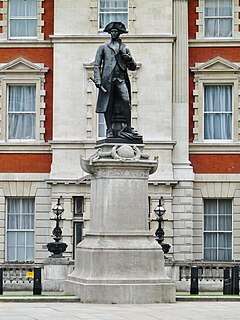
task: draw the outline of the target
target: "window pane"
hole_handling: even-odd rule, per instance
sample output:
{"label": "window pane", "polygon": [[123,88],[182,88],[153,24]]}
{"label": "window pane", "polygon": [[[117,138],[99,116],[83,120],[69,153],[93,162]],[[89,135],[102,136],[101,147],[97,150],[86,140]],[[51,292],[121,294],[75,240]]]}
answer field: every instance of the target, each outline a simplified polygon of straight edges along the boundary
{"label": "window pane", "polygon": [[219,242],[218,247],[219,245],[218,255],[218,259],[221,260],[231,260],[232,256],[232,234],[228,233],[220,233],[219,236]]}
{"label": "window pane", "polygon": [[205,0],[205,8],[204,12],[205,16],[217,16],[218,14],[218,6],[215,4],[217,4],[216,0]]}
{"label": "window pane", "polygon": [[204,249],[204,259],[207,260],[217,260],[217,249]]}
{"label": "window pane", "polygon": [[100,0],[99,5],[99,28],[102,29],[109,23],[113,21],[118,21],[124,23],[127,28],[128,24],[128,1],[126,0]]}
{"label": "window pane", "polygon": [[106,126],[105,122],[104,115],[103,113],[98,113],[98,137],[106,137]]}
{"label": "window pane", "polygon": [[231,248],[232,246],[232,234],[230,233],[219,233],[219,235],[218,244],[219,248]]}
{"label": "window pane", "polygon": [[8,229],[19,229],[20,227],[20,215],[16,214],[18,215],[13,214],[9,214],[8,217]]}
{"label": "window pane", "polygon": [[36,87],[34,86],[9,86],[9,105],[8,107],[10,112],[35,112],[36,91]]}
{"label": "window pane", "polygon": [[[204,259],[209,260],[232,260],[232,200],[228,199],[205,199],[204,204]],[[215,232],[205,232],[209,230]]]}
{"label": "window pane", "polygon": [[231,37],[232,35],[232,19],[222,18],[224,19],[219,19],[219,37]]}
{"label": "window pane", "polygon": [[215,199],[205,199],[204,202],[204,213],[207,214],[216,214],[217,216],[217,200]]}
{"label": "window pane", "polygon": [[22,216],[21,223],[21,229],[34,229],[34,215],[23,214]]}
{"label": "window pane", "polygon": [[223,215],[219,216],[219,230],[224,231],[231,231],[232,229],[232,217],[228,215]]}
{"label": "window pane", "polygon": [[232,139],[232,86],[224,85],[220,85],[218,86],[204,86],[204,139]]}
{"label": "window pane", "polygon": [[21,20],[11,19],[10,26],[10,37],[36,37],[37,35],[37,21],[36,19],[26,20]]}
{"label": "window pane", "polygon": [[[34,198],[8,198],[7,205],[8,210],[7,213],[8,218],[7,243],[7,253],[8,261],[34,261],[34,221],[35,213]],[[10,231],[10,229],[16,229],[16,232]]]}
{"label": "window pane", "polygon": [[217,215],[215,216],[205,216],[204,219],[204,230],[212,231],[217,230]]}
{"label": "window pane", "polygon": [[219,249],[218,252],[218,260],[223,261],[228,261],[232,259],[232,250],[230,249]]}
{"label": "window pane", "polygon": [[213,111],[218,112],[216,111],[224,112],[228,112],[232,111],[232,86],[226,85],[219,85],[215,86],[204,86],[204,111],[209,112]]}
{"label": "window pane", "polygon": [[217,234],[215,233],[205,233],[204,236],[204,259],[209,260],[217,260]]}
{"label": "window pane", "polygon": [[215,233],[205,233],[204,240],[204,244],[205,248],[216,248],[217,246],[217,234]]}
{"label": "window pane", "polygon": [[219,16],[231,16],[232,14],[232,9],[233,7],[232,0],[219,0]]}
{"label": "window pane", "polygon": [[227,140],[232,138],[232,115],[225,114],[227,115],[220,114],[214,113],[216,114],[205,114],[204,117],[204,139],[221,140]]}
{"label": "window pane", "polygon": [[10,247],[15,247],[16,245],[16,234],[18,233],[14,232],[8,232],[7,235],[7,243],[9,247],[12,246]]}
{"label": "window pane", "polygon": [[11,17],[15,16],[15,17],[19,16],[20,17],[26,17],[37,16],[37,0],[10,0],[10,11]]}
{"label": "window pane", "polygon": [[205,19],[205,37],[218,37],[218,19],[212,19],[208,18],[210,19]]}
{"label": "window pane", "polygon": [[8,139],[35,139],[36,116],[35,111],[36,105],[35,107],[36,99],[36,86],[9,86],[8,117]]}
{"label": "window pane", "polygon": [[75,229],[76,227],[75,231],[76,243],[75,241],[76,245],[82,241],[82,227],[83,227],[81,222],[79,223],[75,223]]}
{"label": "window pane", "polygon": [[10,31],[9,33],[10,37],[36,37],[37,35],[37,0],[10,0]]}
{"label": "window pane", "polygon": [[84,197],[74,197],[74,214],[77,215],[82,215],[83,213]]}
{"label": "window pane", "polygon": [[34,247],[27,247],[26,250],[26,261],[34,261]]}
{"label": "window pane", "polygon": [[34,231],[28,231],[30,232],[26,232],[26,242],[27,246],[32,247],[33,247],[34,241]]}
{"label": "window pane", "polygon": [[205,37],[232,37],[233,11],[233,4],[232,0],[205,0],[204,15],[205,16],[204,23]]}
{"label": "window pane", "polygon": [[232,200],[229,200],[225,199],[223,200],[219,200],[218,203],[219,210],[219,214],[227,214],[231,215],[232,213]]}

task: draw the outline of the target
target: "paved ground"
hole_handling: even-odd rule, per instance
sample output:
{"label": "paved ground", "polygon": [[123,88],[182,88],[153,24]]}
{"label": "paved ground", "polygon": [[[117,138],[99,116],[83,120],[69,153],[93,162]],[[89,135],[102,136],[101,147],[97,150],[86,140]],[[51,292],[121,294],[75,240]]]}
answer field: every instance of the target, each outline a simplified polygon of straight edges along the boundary
{"label": "paved ground", "polygon": [[204,319],[211,320],[240,320],[240,302],[178,302],[174,304],[160,304],[138,305],[100,305],[92,304],[70,303],[10,303],[0,302],[0,320],[78,320],[82,319],[87,320],[200,320]]}

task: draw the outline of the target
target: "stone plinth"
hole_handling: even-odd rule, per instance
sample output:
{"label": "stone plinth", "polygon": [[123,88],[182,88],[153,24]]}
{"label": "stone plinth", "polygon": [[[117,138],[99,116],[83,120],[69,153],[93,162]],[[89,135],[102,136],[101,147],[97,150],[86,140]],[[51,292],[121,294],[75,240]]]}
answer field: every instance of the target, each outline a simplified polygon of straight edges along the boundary
{"label": "stone plinth", "polygon": [[73,264],[68,259],[64,258],[52,258],[50,257],[45,259],[43,265],[44,265],[43,274],[43,291],[57,291],[55,292],[61,291],[59,292],[64,291],[64,282],[66,279],[68,274],[72,271],[73,267]]}
{"label": "stone plinth", "polygon": [[158,303],[175,301],[175,287],[172,281],[166,275],[164,267],[164,257],[161,248],[157,243],[148,229],[148,181],[149,173],[153,173],[157,166],[157,162],[149,160],[147,155],[142,153],[138,147],[126,146],[116,147],[109,149],[98,150],[96,154],[88,160],[82,160],[82,166],[84,170],[92,174],[90,229],[85,238],[77,247],[74,271],[69,275],[65,284],[65,292],[77,294],[82,302],[95,303]]}

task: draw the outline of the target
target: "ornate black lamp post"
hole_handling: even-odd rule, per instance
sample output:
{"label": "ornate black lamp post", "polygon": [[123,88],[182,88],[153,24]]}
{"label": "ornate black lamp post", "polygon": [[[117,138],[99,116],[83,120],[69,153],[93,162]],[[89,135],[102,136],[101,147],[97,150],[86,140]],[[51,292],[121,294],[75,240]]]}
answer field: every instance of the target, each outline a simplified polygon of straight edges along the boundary
{"label": "ornate black lamp post", "polygon": [[60,198],[58,198],[58,202],[57,203],[52,210],[55,215],[55,217],[50,219],[50,220],[54,220],[56,221],[56,225],[52,232],[54,241],[56,242],[51,242],[47,244],[48,251],[52,252],[53,254],[49,257],[54,258],[63,258],[62,253],[66,251],[67,245],[66,243],[62,242],[61,243],[62,235],[62,231],[60,225],[59,226],[60,221],[64,220],[63,218],[62,220],[61,214],[63,213],[64,209],[60,202]]}
{"label": "ornate black lamp post", "polygon": [[170,249],[171,246],[169,244],[163,243],[164,239],[164,231],[162,227],[163,215],[164,215],[166,211],[162,204],[162,196],[159,200],[159,204],[157,206],[154,210],[155,215],[157,216],[158,226],[157,230],[156,230],[155,234],[157,238],[156,240],[161,246],[164,253],[168,253]]}

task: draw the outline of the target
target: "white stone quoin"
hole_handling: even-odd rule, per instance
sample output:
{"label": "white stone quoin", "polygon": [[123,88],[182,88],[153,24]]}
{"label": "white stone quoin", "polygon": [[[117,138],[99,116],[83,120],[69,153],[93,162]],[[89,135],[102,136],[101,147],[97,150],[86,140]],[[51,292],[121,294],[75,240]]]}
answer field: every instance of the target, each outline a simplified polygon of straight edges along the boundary
{"label": "white stone quoin", "polygon": [[82,302],[91,303],[154,303],[175,302],[175,285],[166,275],[164,267],[164,256],[160,246],[153,237],[148,228],[148,204],[147,200],[148,194],[148,176],[157,169],[157,160],[152,161],[136,147],[128,145],[106,147],[106,144],[103,150],[99,149],[94,156],[87,160],[82,159],[82,168],[92,175],[91,188],[91,207],[90,228],[85,238],[77,247],[74,271],[69,275],[65,284],[65,292],[78,295]]}

